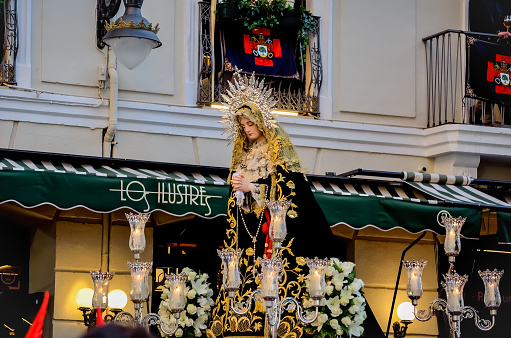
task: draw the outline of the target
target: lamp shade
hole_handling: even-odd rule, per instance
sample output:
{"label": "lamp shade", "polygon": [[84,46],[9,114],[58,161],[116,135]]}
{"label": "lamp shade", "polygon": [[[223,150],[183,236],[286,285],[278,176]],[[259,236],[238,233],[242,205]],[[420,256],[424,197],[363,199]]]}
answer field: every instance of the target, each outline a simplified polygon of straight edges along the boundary
{"label": "lamp shade", "polygon": [[275,248],[279,248],[287,233],[286,221],[286,217],[288,209],[292,203],[291,200],[275,200],[267,202],[267,206],[269,210],[271,215],[271,219],[269,233],[270,238],[274,243]]}
{"label": "lamp shade", "polygon": [[149,295],[149,290],[148,279],[149,273],[152,267],[152,262],[127,262],[131,272],[131,279],[130,298],[132,302],[136,303],[140,303],[144,302],[148,299]]}
{"label": "lamp shade", "polygon": [[140,253],[144,251],[146,246],[146,242],[144,230],[145,230],[145,225],[149,218],[150,214],[136,214],[130,213],[126,215],[130,225],[130,230],[129,246],[131,251],[135,254],[135,258],[138,259]]}
{"label": "lamp shade", "polygon": [[330,259],[318,259],[317,257],[313,259],[305,258],[306,262],[309,268],[309,285],[308,290],[311,298],[314,299],[319,300],[323,298],[326,290],[325,273],[326,267],[330,265]]}
{"label": "lamp shade", "polygon": [[78,307],[82,307],[91,308],[92,306],[92,299],[94,291],[90,288],[82,288],[77,292],[76,297],[75,299],[78,306]]}
{"label": "lamp shade", "polygon": [[402,302],[397,308],[397,316],[398,316],[400,320],[413,320],[415,317],[415,308],[412,303],[408,302]]}
{"label": "lamp shade", "polygon": [[109,272],[102,273],[99,271],[91,271],[90,273],[93,280],[94,286],[94,291],[92,299],[92,307],[95,308],[99,307],[101,310],[105,310],[108,306],[108,297],[107,299],[108,292],[108,288],[110,280],[114,277],[114,273],[107,273]]}
{"label": "lamp shade", "polygon": [[119,309],[123,309],[126,305],[128,300],[127,296],[125,292],[119,289],[115,289],[108,293],[108,303],[110,308]]}
{"label": "lamp shade", "polygon": [[408,261],[404,260],[403,264],[407,270],[408,275],[407,288],[407,296],[415,302],[412,304],[416,305],[416,301],[422,296],[423,289],[422,284],[422,275],[423,269],[427,263],[427,261],[415,261],[417,260]]}
{"label": "lamp shade", "polygon": [[234,297],[235,291],[238,289],[241,282],[239,270],[239,259],[242,253],[242,249],[235,250],[231,248],[226,249],[217,250],[218,254],[222,260],[223,266],[223,282],[224,288],[228,291],[229,297]]}
{"label": "lamp shade", "polygon": [[106,24],[107,33],[102,40],[108,45],[111,46],[120,63],[129,69],[132,69],[139,65],[150,53],[151,49],[160,47],[162,44],[156,35],[159,29],[157,24],[154,28],[141,14],[141,8],[143,0],[124,0],[125,12],[123,16],[117,20],[112,25]]}

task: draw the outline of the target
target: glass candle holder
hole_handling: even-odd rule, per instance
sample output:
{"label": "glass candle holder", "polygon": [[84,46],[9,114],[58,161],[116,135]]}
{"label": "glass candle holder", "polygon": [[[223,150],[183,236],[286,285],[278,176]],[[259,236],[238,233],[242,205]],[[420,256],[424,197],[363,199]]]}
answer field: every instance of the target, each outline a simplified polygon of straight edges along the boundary
{"label": "glass candle holder", "polygon": [[408,297],[412,300],[412,304],[416,307],[418,300],[422,295],[423,290],[422,281],[422,274],[423,270],[427,263],[428,262],[423,260],[419,261],[414,260],[410,261],[403,260],[403,264],[407,270],[408,275],[407,288],[407,293]]}
{"label": "glass candle holder", "polygon": [[140,253],[144,251],[146,246],[146,242],[144,230],[145,230],[145,225],[151,215],[142,213],[138,214],[128,213],[130,214],[125,214],[129,222],[131,231],[130,233],[129,244],[130,250],[135,254],[135,259],[139,259]]}
{"label": "glass candle holder", "polygon": [[449,258],[449,262],[454,262],[456,256],[458,256],[461,249],[460,234],[461,229],[466,219],[461,217],[455,218],[450,216],[445,219],[444,223],[446,231],[446,235],[444,245],[444,249],[446,254]]}
{"label": "glass candle holder", "polygon": [[328,258],[320,259],[316,257],[313,259],[305,258],[307,264],[309,268],[309,283],[308,290],[309,294],[313,301],[313,306],[320,306],[320,301],[324,296],[326,291],[326,287],[325,276],[326,268],[330,265],[331,261]]}
{"label": "glass candle holder", "polygon": [[269,230],[269,234],[270,238],[273,242],[274,248],[279,249],[283,241],[287,234],[286,220],[287,212],[291,204],[291,200],[274,200],[272,201],[266,201],[266,204],[270,212],[271,220]]}
{"label": "glass candle holder", "polygon": [[234,297],[236,290],[238,289],[241,282],[239,270],[239,259],[243,251],[242,249],[235,250],[231,248],[226,249],[218,250],[216,251],[222,260],[223,266],[223,285],[228,294],[229,297]]}
{"label": "glass candle holder", "polygon": [[283,264],[282,260],[278,257],[269,258],[262,258],[260,259],[262,271],[262,274],[260,278],[261,282],[261,292],[262,296],[265,301],[272,301],[278,298],[279,290],[279,283],[282,272]]}
{"label": "glass candle holder", "polygon": [[187,275],[183,273],[177,274],[172,273],[170,274],[165,274],[166,281],[168,285],[170,293],[169,294],[169,308],[173,314],[179,314],[185,307],[186,287]]}
{"label": "glass candle holder", "polygon": [[152,267],[152,262],[137,262],[130,263],[132,262],[127,263],[131,271],[131,277],[130,298],[132,302],[137,303],[142,303],[148,299],[149,295],[149,290],[148,279],[149,273]]}
{"label": "glass candle holder", "polygon": [[440,284],[445,288],[447,297],[447,309],[453,316],[454,321],[458,320],[464,306],[463,295],[463,289],[465,285],[468,280],[467,274],[462,276],[456,273],[448,273],[443,276],[445,281]]}
{"label": "glass candle holder", "polygon": [[491,310],[495,310],[499,308],[501,304],[501,297],[499,289],[499,283],[502,276],[505,270],[500,271],[496,269],[493,272],[488,269],[483,272],[479,271],[478,272],[483,281],[485,288],[484,298],[484,302],[486,307]]}
{"label": "glass candle holder", "polygon": [[108,306],[108,288],[110,280],[114,277],[114,273],[107,273],[109,272],[102,273],[99,271],[91,271],[90,273],[93,280],[94,287],[94,291],[92,299],[92,306],[95,310],[98,306],[101,310],[105,310]]}

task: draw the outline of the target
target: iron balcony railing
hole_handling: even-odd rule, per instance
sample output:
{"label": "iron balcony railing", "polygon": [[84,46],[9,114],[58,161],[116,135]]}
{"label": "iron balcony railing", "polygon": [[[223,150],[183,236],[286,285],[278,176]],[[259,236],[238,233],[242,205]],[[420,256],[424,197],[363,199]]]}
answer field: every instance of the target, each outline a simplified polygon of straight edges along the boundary
{"label": "iron balcony railing", "polygon": [[[276,109],[296,112],[300,115],[313,116],[319,116],[319,97],[322,81],[322,62],[319,41],[320,33],[319,29],[320,18],[315,16],[315,29],[310,33],[307,60],[299,69],[300,81],[281,80],[269,77],[265,78],[265,84],[274,89],[273,94],[277,102]],[[221,102],[221,94],[225,93],[228,88],[227,81],[232,73],[232,69],[225,65],[221,41],[222,32],[217,27],[212,33],[211,16],[211,2],[199,1],[199,51],[198,60],[199,64],[198,81],[198,104],[209,105]],[[214,61],[215,57],[220,60]]]}
{"label": "iron balcony railing", "polygon": [[427,124],[428,128],[450,123],[473,124],[479,124],[493,126],[511,126],[511,106],[505,105],[475,96],[467,84],[467,63],[469,56],[467,52],[467,45],[477,39],[500,44],[509,44],[511,39],[504,39],[499,35],[457,30],[447,30],[424,38],[426,57],[427,105],[428,119]]}
{"label": "iron balcony railing", "polygon": [[16,83],[15,68],[18,49],[17,12],[17,0],[5,0],[0,6],[1,13],[0,18],[0,33],[3,37],[2,56],[0,67],[0,84],[8,84],[15,85]]}

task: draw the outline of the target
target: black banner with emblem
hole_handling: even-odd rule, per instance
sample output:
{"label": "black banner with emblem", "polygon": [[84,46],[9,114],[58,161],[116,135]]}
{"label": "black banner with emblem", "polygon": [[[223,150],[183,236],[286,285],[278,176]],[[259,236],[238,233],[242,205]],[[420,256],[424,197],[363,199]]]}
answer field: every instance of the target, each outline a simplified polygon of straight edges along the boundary
{"label": "black banner with emblem", "polygon": [[472,38],[468,38],[467,49],[468,60],[467,65],[467,81],[466,96],[480,99],[507,105],[511,105],[511,46],[506,44],[492,43]]}

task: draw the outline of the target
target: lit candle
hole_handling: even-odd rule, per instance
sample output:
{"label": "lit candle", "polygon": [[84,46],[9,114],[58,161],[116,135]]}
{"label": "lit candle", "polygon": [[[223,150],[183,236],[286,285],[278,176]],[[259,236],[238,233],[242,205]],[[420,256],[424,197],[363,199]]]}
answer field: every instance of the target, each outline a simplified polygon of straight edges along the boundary
{"label": "lit candle", "polygon": [[489,283],[491,284],[488,284],[488,290],[489,300],[491,305],[494,305],[496,300],[495,293],[495,285],[493,283]]}
{"label": "lit candle", "polygon": [[451,297],[448,297],[448,301],[449,311],[460,311],[461,307],[461,294],[458,288],[455,288],[452,292]]}
{"label": "lit candle", "polygon": [[452,229],[446,233],[446,236],[444,244],[444,248],[446,253],[453,253],[455,250],[455,237],[456,235],[454,229]]}
{"label": "lit candle", "polygon": [[262,289],[263,297],[275,297],[275,299],[278,295],[278,283],[275,283],[276,280],[278,276],[277,277],[273,270],[268,273],[263,275],[263,279],[261,287]]}
{"label": "lit candle", "polygon": [[229,263],[228,268],[228,287],[237,288],[239,284],[239,274],[236,265],[236,260],[232,259]]}
{"label": "lit candle", "polygon": [[417,293],[421,294],[420,289],[421,289],[420,285],[420,281],[418,277],[415,273],[412,273],[409,280],[410,284],[411,293],[414,295],[418,294]]}
{"label": "lit candle", "polygon": [[169,304],[171,309],[179,309],[183,306],[179,306],[181,305],[181,300],[183,291],[181,287],[178,285],[174,287],[172,296],[170,299],[170,304]]}
{"label": "lit candle", "polygon": [[315,272],[311,273],[309,284],[309,291],[311,296],[319,296],[321,292],[321,276],[318,270],[314,270],[314,271]]}

